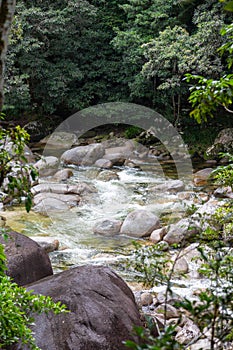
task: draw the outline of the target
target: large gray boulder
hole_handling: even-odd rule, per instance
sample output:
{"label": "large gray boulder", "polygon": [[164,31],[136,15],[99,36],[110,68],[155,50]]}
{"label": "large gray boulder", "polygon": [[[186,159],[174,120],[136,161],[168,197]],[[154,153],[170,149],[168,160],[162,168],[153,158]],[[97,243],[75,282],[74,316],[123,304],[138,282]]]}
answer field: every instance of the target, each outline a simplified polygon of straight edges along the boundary
{"label": "large gray boulder", "polygon": [[8,238],[6,241],[0,234],[0,243],[4,245],[5,249],[5,253],[7,258],[7,274],[19,285],[25,285],[36,281],[53,274],[51,263],[48,254],[40,247],[38,243],[27,237],[19,233],[13,231],[11,232],[7,232]]}
{"label": "large gray boulder", "polygon": [[158,217],[152,213],[148,211],[144,210],[136,210],[128,214],[121,227],[120,233],[128,236],[135,237],[139,237],[137,238],[149,236],[154,230],[159,228],[160,226],[160,222]]}
{"label": "large gray boulder", "polygon": [[233,151],[233,128],[226,128],[219,132],[219,133],[215,140],[213,145],[207,149],[206,153],[208,156],[217,157],[218,157],[220,152],[227,152],[232,153]]}
{"label": "large gray boulder", "polygon": [[85,165],[87,166],[94,165],[97,160],[102,158],[104,154],[104,149],[103,145],[96,143],[85,146],[81,146],[68,150],[62,154],[61,159],[61,160],[64,164]]}
{"label": "large gray boulder", "polygon": [[104,219],[98,222],[97,222],[93,228],[93,231],[94,233],[106,236],[113,236],[119,234],[122,223],[120,220],[108,219]]}
{"label": "large gray boulder", "polygon": [[58,168],[59,164],[59,160],[57,157],[53,156],[46,156],[48,157],[43,157],[34,164],[35,167],[38,171],[40,177],[47,176],[49,176],[55,174]]}
{"label": "large gray boulder", "polygon": [[[122,350],[127,348],[121,343],[125,340],[130,339],[138,340],[133,335],[133,326],[141,326],[140,317],[132,292],[123,280],[107,267],[95,266],[83,266],[74,268],[32,284],[28,288],[39,294],[50,296],[56,301],[60,301],[66,305],[70,311],[69,313],[56,315],[51,314],[42,314],[35,317],[35,325],[33,329],[35,336],[37,346],[44,350]],[[29,348],[21,345],[14,349],[25,350]]]}

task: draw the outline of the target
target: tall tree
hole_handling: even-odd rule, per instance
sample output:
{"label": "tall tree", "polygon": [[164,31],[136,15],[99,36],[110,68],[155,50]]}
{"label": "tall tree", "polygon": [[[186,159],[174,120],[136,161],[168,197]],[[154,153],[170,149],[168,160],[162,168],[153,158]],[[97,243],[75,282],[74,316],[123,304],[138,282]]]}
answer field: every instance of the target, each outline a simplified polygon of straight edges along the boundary
{"label": "tall tree", "polygon": [[5,59],[8,42],[8,36],[11,25],[12,22],[15,9],[16,0],[0,0],[0,110],[2,109],[3,103],[3,89],[4,73]]}

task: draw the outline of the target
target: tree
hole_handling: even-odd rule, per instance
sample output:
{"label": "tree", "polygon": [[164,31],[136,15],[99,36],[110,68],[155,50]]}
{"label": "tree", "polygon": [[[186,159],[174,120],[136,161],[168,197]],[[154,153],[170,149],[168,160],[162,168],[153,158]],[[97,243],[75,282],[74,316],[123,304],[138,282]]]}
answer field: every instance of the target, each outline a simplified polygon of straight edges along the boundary
{"label": "tree", "polygon": [[1,111],[3,104],[3,78],[4,74],[5,58],[7,49],[8,41],[8,36],[12,21],[14,13],[15,7],[15,0],[0,0],[0,111]]}

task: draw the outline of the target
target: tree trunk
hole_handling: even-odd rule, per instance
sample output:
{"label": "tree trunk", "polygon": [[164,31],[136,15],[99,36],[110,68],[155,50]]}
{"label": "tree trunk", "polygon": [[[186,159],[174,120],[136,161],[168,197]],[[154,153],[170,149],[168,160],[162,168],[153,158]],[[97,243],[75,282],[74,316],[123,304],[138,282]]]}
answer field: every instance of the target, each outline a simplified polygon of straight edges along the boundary
{"label": "tree trunk", "polygon": [[0,111],[2,110],[3,102],[3,94],[4,72],[4,64],[8,41],[8,36],[12,21],[14,13],[15,8],[16,0],[0,0]]}

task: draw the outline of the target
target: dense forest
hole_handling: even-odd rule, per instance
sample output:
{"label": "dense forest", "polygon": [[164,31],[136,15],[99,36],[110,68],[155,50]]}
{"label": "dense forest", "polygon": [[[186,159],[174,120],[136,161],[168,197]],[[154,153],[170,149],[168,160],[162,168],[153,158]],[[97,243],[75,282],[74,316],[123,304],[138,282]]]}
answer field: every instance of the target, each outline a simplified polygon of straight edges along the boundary
{"label": "dense forest", "polygon": [[[191,106],[188,102],[190,84],[184,78],[186,73],[202,75],[208,78],[218,79],[229,71],[225,57],[219,54],[218,49],[227,40],[227,36],[221,36],[220,31],[224,24],[229,24],[232,20],[232,13],[223,10],[223,4],[212,0],[183,0],[179,1],[169,0],[165,2],[160,0],[88,0],[67,0],[63,1],[19,0],[17,4],[6,62],[5,83],[5,102],[4,111],[6,115],[17,119],[22,116],[30,120],[56,114],[64,119],[76,111],[99,103],[123,101],[132,102],[153,108],[174,124],[183,127],[193,123],[189,117]],[[222,115],[220,126],[229,124],[229,115],[219,109],[216,113],[217,116]]]}

